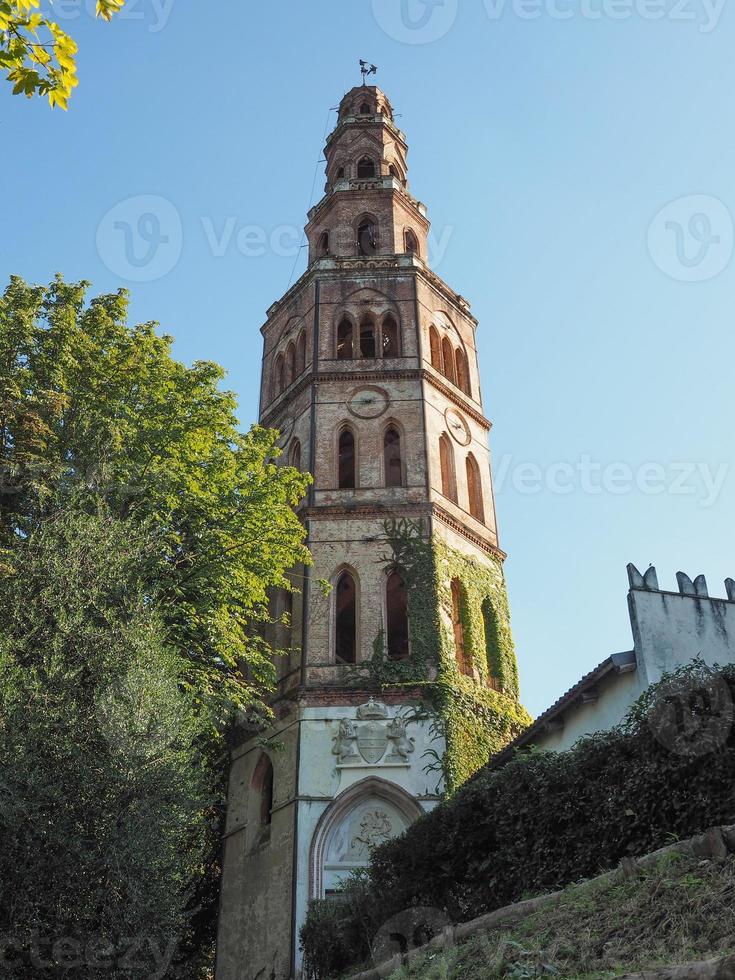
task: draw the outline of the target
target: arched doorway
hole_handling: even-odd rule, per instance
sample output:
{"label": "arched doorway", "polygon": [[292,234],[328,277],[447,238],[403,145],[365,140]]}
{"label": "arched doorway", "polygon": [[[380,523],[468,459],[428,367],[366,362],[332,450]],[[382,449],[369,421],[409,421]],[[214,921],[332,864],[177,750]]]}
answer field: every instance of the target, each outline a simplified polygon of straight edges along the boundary
{"label": "arched doorway", "polygon": [[322,815],[317,825],[312,841],[310,859],[310,897],[315,898],[331,897],[339,893],[342,881],[354,870],[367,867],[371,850],[376,846],[403,833],[424,811],[415,799],[399,786],[377,777],[369,777],[355,784],[336,797]]}

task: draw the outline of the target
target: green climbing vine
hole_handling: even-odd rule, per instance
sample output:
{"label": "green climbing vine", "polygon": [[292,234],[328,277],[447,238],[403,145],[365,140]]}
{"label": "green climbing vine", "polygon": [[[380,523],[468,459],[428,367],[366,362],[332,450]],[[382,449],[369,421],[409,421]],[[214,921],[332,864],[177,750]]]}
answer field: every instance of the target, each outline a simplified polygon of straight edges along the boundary
{"label": "green climbing vine", "polygon": [[[384,557],[385,564],[400,571],[406,585],[410,643],[408,658],[398,661],[389,659],[382,630],[375,639],[372,659],[360,669],[378,689],[399,686],[420,687],[426,706],[433,716],[435,733],[445,741],[445,752],[436,758],[449,794],[531,723],[531,718],[519,702],[518,673],[502,565],[494,555],[481,562],[428,535],[422,522],[402,520],[385,523],[384,528],[390,551]],[[465,659],[472,669],[472,676],[464,675],[458,666],[452,620],[452,580],[460,582],[459,614],[463,632]]]}

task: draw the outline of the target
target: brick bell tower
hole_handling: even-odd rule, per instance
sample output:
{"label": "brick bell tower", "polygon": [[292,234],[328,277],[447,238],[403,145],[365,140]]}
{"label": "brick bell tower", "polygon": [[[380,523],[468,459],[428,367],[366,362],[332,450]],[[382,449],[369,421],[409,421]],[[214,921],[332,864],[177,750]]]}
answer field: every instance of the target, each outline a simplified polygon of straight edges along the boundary
{"label": "brick bell tower", "polygon": [[[276,612],[290,614],[291,627],[278,626],[280,644],[291,652],[279,662],[279,688],[273,706],[277,721],[269,732],[244,734],[232,757],[217,956],[217,980],[279,980],[300,975],[299,933],[310,899],[333,897],[350,870],[367,865],[371,847],[398,834],[438,801],[447,784],[477,768],[495,748],[472,705],[517,715],[517,677],[496,526],[486,419],[482,405],[475,340],[477,324],[466,302],[428,267],[428,210],[408,190],[406,140],[381,89],[364,85],[349,91],[341,101],[336,127],[326,142],[326,193],[308,215],[308,270],[268,312],[264,326],[260,422],[280,431],[284,463],[310,471],[315,480],[301,508],[314,565],[294,572],[296,592],[275,597]],[[433,723],[415,708],[433,708],[429,693],[438,682],[464,698],[459,710]],[[421,537],[420,561],[391,560],[392,523]],[[427,749],[452,760],[450,767],[427,772]]]}

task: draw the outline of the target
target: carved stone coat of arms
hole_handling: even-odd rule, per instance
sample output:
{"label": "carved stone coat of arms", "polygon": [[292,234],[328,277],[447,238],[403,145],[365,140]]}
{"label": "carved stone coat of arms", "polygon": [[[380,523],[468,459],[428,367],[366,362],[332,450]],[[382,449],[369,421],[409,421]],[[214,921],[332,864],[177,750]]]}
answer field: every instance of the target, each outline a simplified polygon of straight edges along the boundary
{"label": "carved stone coat of arms", "polygon": [[[338,734],[334,739],[333,754],[338,755],[338,765],[354,765],[363,762],[373,766],[382,763],[410,765],[409,755],[415,750],[414,740],[407,735],[405,719],[397,715],[390,719],[388,707],[371,698],[369,702],[357,708],[356,720],[344,719],[340,722]],[[390,752],[385,755],[390,744]]]}

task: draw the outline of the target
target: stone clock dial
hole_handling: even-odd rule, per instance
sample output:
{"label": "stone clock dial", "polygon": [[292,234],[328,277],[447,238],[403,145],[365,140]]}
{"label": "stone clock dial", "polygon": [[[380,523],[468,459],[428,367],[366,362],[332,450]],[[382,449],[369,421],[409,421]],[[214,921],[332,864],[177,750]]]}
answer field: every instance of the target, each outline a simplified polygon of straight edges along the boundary
{"label": "stone clock dial", "polygon": [[363,419],[374,419],[383,415],[387,410],[390,402],[388,394],[384,389],[376,386],[364,386],[354,390],[349,398],[347,408],[353,416]]}
{"label": "stone clock dial", "polygon": [[456,442],[463,446],[467,446],[471,440],[471,433],[468,424],[465,419],[459,411],[453,408],[448,408],[445,412],[445,418],[449,432]]}

